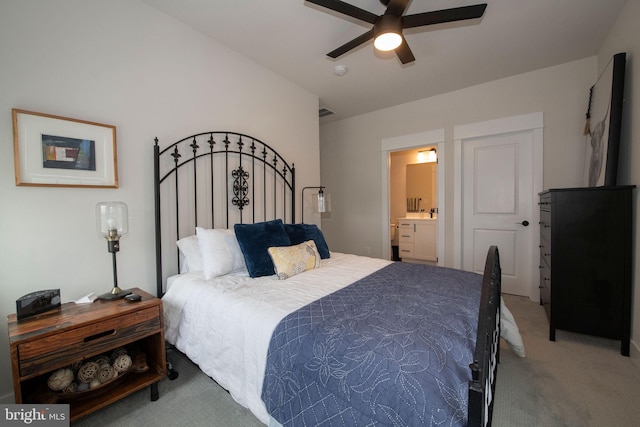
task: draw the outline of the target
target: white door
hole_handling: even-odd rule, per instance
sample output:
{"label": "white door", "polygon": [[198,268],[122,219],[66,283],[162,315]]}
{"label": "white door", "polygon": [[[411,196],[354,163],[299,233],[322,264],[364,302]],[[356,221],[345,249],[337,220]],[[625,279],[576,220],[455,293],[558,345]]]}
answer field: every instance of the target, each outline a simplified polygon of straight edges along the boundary
{"label": "white door", "polygon": [[463,269],[483,273],[487,250],[492,245],[498,245],[502,271],[502,291],[511,294],[528,296],[531,285],[532,268],[530,255],[533,245],[533,236],[531,224],[533,212],[532,175],[532,133],[509,134],[468,141],[463,145],[463,199],[465,204],[463,218]]}
{"label": "white door", "polygon": [[459,150],[460,156],[460,219],[461,223],[460,238],[461,269],[483,273],[487,251],[490,245],[498,245],[502,272],[502,292],[525,296],[537,301],[539,297],[538,287],[539,279],[537,264],[539,225],[539,213],[537,205],[538,193],[542,187],[541,140],[542,129],[525,128],[513,131],[507,126],[499,132],[489,132],[484,128],[486,136],[480,135],[462,139]]}

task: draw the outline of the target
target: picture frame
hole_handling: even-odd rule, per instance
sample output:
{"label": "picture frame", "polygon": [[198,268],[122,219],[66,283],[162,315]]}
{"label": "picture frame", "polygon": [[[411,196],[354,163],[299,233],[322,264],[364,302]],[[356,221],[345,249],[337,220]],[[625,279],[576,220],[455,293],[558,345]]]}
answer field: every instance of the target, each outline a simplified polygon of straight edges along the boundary
{"label": "picture frame", "polygon": [[111,125],[18,109],[13,108],[12,112],[13,120],[15,181],[17,186],[110,188],[118,188],[116,133],[116,127]]}
{"label": "picture frame", "polygon": [[590,131],[587,133],[584,180],[585,187],[615,186],[617,182],[618,160],[621,133],[626,57],[626,53],[618,53],[613,56],[591,89],[588,113]]}

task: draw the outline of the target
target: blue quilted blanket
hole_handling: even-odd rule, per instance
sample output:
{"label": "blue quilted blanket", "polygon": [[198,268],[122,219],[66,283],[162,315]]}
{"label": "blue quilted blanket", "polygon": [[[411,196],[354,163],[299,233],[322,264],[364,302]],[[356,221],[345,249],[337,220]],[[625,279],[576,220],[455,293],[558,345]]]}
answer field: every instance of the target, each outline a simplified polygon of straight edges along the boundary
{"label": "blue quilted blanket", "polygon": [[275,329],[269,347],[262,396],[268,412],[284,426],[365,426],[382,425],[405,426],[465,426],[467,417],[468,382],[471,378],[469,366],[474,353],[482,280],[482,275],[447,268],[403,263],[394,263],[285,317]]}

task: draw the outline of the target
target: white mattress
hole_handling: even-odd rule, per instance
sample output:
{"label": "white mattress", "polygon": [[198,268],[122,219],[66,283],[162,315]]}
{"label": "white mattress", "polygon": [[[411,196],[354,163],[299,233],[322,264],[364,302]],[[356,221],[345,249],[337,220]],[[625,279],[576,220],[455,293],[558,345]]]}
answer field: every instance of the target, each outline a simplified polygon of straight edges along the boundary
{"label": "white mattress", "polygon": [[266,424],[270,419],[260,398],[269,342],[273,331],[282,318],[306,304],[346,286],[387,265],[391,261],[331,252],[331,258],[322,261],[321,268],[307,271],[286,280],[277,280],[276,275],[252,279],[245,273],[235,273],[207,281],[201,272],[192,272],[171,277],[163,301],[166,340],[184,353],[208,375],[229,391],[235,400],[252,411],[256,417]]}

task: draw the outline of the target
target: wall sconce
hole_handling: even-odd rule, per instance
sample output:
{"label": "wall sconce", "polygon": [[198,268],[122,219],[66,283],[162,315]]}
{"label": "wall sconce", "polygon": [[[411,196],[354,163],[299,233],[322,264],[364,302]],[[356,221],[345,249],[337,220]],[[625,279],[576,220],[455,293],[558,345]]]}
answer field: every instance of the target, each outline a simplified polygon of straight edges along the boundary
{"label": "wall sconce", "polygon": [[108,252],[112,253],[113,275],[114,284],[111,291],[100,296],[100,298],[111,300],[120,298],[125,296],[131,294],[131,291],[123,290],[118,287],[116,254],[119,250],[119,241],[122,236],[128,232],[128,216],[127,205],[122,202],[101,202],[96,205],[96,226],[99,237],[103,237],[107,239]]}
{"label": "wall sconce", "polygon": [[422,163],[437,162],[437,153],[435,148],[430,148],[432,149],[418,151],[418,162]]}
{"label": "wall sconce", "polygon": [[308,189],[319,189],[316,200],[314,204],[314,212],[320,213],[330,212],[331,210],[330,195],[324,193],[324,186],[319,186],[315,187],[304,187],[302,190],[302,204],[301,223],[304,223],[304,191]]}

